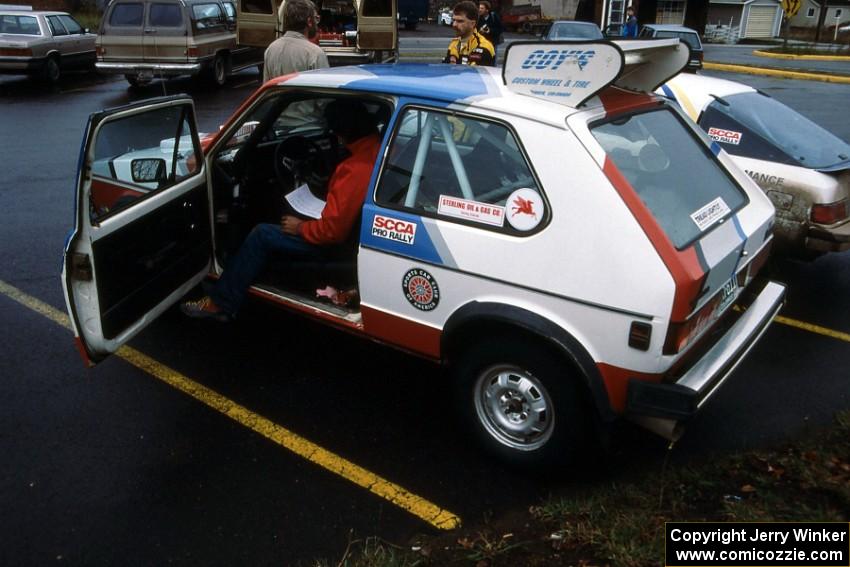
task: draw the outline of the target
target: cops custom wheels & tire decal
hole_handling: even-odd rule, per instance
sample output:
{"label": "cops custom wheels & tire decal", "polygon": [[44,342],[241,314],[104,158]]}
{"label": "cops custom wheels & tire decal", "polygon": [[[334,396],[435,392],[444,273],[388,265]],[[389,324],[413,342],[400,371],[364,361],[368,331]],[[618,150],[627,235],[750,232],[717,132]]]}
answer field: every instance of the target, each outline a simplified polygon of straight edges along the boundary
{"label": "cops custom wheels & tire decal", "polygon": [[462,418],[485,449],[506,461],[518,464],[568,463],[586,454],[593,429],[587,397],[570,373],[570,369],[550,350],[524,337],[502,338],[498,337],[485,337],[465,353],[454,367],[454,375],[458,406]]}

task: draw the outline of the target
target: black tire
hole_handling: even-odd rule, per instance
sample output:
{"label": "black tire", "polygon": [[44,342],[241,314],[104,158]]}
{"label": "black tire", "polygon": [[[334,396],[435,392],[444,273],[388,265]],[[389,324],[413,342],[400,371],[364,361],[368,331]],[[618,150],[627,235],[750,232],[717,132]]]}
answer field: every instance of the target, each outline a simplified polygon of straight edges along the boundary
{"label": "black tire", "polygon": [[566,363],[551,349],[527,337],[518,336],[514,338],[504,337],[486,338],[466,351],[453,367],[452,371],[458,409],[463,423],[485,450],[508,464],[529,467],[575,463],[588,456],[595,429],[592,409],[587,393]]}
{"label": "black tire", "polygon": [[61,72],[59,58],[55,55],[51,55],[46,60],[41,73],[41,80],[47,83],[53,84],[57,82],[61,76]]}
{"label": "black tire", "polygon": [[208,77],[210,82],[214,85],[218,87],[224,86],[227,80],[228,68],[227,60],[226,56],[220,54],[215,57],[212,65],[208,71]]}

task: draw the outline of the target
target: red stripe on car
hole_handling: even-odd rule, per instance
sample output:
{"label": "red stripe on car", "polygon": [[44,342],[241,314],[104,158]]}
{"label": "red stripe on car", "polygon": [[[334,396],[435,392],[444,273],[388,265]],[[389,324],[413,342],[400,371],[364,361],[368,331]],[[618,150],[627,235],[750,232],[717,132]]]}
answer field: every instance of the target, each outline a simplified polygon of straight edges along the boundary
{"label": "red stripe on car", "polygon": [[671,315],[671,321],[684,321],[693,309],[702,285],[705,274],[700,265],[694,245],[682,250],[677,250],[662,229],[648,208],[611,159],[606,157],[603,168],[603,172],[615,188],[649,239],[673,278],[676,287]]}

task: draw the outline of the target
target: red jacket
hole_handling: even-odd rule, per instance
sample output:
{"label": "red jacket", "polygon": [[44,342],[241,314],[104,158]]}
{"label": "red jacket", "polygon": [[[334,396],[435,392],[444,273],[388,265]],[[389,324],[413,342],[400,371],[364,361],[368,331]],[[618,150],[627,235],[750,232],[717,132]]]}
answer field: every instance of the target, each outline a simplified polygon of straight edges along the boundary
{"label": "red jacket", "polygon": [[352,154],[337,166],[329,182],[326,204],[322,212],[321,219],[306,221],[300,224],[298,230],[300,236],[308,242],[318,245],[326,245],[344,242],[351,231],[364,203],[370,179],[377,157],[380,146],[380,138],[376,135],[366,136],[346,146]]}

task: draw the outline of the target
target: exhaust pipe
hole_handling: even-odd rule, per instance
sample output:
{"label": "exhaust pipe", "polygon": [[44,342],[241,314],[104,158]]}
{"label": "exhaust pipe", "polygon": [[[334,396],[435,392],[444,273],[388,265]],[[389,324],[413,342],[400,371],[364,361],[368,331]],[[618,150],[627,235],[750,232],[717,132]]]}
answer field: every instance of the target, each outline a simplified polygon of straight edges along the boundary
{"label": "exhaust pipe", "polygon": [[671,419],[636,415],[638,416],[631,416],[627,419],[664,438],[673,444],[678,441],[684,433],[685,428],[681,422]]}

